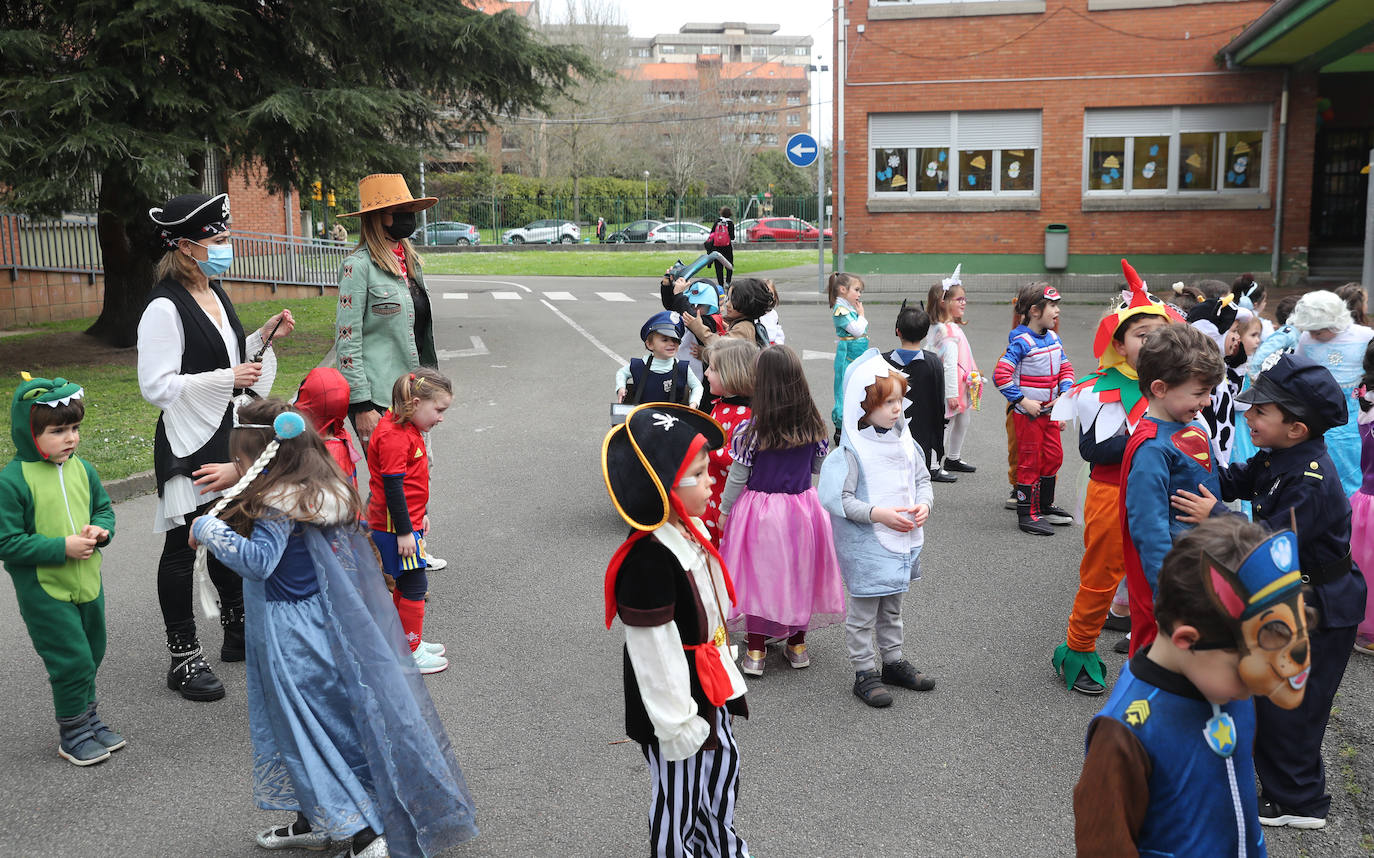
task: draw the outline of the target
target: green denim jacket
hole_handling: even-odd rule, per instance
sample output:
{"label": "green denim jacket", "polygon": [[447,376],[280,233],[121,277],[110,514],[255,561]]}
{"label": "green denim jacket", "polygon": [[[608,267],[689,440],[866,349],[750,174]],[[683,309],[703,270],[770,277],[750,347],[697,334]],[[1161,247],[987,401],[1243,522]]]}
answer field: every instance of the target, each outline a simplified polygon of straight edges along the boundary
{"label": "green denim jacket", "polygon": [[[345,259],[340,269],[336,318],[336,350],[339,370],[350,385],[350,405],[368,402],[389,408],[392,387],[397,378],[421,365],[437,366],[432,325],[417,334],[415,330],[415,309],[410,291],[405,281],[375,264],[366,247],[361,247]],[[414,271],[409,274],[421,288],[425,288],[422,272]]]}

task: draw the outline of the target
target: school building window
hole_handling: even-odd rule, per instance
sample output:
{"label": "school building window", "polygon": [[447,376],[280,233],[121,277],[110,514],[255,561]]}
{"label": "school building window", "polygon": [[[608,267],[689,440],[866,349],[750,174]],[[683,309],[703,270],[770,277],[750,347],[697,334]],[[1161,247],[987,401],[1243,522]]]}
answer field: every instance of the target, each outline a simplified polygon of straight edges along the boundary
{"label": "school building window", "polygon": [[[1038,196],[1038,154],[1041,147],[1041,113],[1037,110],[887,114],[869,115],[869,141],[872,167],[869,177],[870,198],[898,202],[898,206],[883,205],[869,206],[874,210],[913,210],[900,206],[901,201],[924,202],[984,199],[983,208],[1026,208],[1025,202]],[[1005,198],[1007,205],[995,204]]]}
{"label": "school building window", "polygon": [[1267,191],[1265,169],[1271,113],[1269,104],[1090,109],[1085,111],[1084,175],[1083,180],[1085,208],[1092,199],[1163,197],[1187,200],[1190,207],[1209,198],[1254,197]]}
{"label": "school building window", "polygon": [[801,95],[789,94],[786,98],[786,104],[789,106],[799,106],[801,103]]}
{"label": "school building window", "polygon": [[800,116],[794,112],[787,115],[787,126],[798,127],[801,125]]}

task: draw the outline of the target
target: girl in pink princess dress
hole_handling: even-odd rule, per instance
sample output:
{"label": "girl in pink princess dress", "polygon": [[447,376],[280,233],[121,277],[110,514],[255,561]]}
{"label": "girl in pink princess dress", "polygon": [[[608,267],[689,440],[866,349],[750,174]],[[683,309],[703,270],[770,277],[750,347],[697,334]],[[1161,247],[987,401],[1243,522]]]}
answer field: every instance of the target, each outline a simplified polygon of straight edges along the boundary
{"label": "girl in pink princess dress", "polygon": [[805,639],[806,631],[842,621],[846,606],[829,519],[811,482],[828,451],[828,428],[811,396],[799,357],[789,347],[781,345],[765,348],[756,359],[752,417],[735,428],[731,447],[734,458],[721,499],[721,555],[735,582],[736,600],[730,619],[731,630],[745,629],[747,645],[741,670],[756,677],[763,674],[767,637],[787,639],[786,660],[795,669],[810,665]]}
{"label": "girl in pink princess dress", "polygon": [[710,541],[719,549],[721,533],[719,524],[720,502],[730,467],[734,460],[731,450],[731,440],[734,433],[752,415],[751,402],[754,386],[754,364],[760,350],[754,342],[731,338],[721,338],[710,346],[705,372],[710,390],[719,395],[710,414],[725,432],[725,442],[720,448],[710,451],[708,471],[712,479],[712,487],[704,519]]}
{"label": "girl in pink princess dress", "polygon": [[[1350,496],[1352,512],[1351,527],[1351,555],[1355,563],[1368,577],[1374,569],[1374,343],[1366,349],[1363,361],[1364,376],[1354,391],[1358,408],[1356,419],[1361,446],[1360,458],[1362,483],[1358,491]],[[1374,587],[1370,587],[1371,595],[1367,597],[1365,618],[1358,628],[1354,650],[1365,655],[1374,655]]]}

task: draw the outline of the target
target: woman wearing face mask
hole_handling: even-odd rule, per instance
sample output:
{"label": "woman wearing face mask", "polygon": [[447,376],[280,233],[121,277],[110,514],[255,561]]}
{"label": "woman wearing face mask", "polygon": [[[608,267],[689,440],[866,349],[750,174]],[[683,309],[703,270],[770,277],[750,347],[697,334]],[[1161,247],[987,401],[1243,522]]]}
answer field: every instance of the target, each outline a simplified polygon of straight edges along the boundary
{"label": "woman wearing face mask", "polygon": [[421,262],[408,237],[416,230],[416,214],[435,205],[437,198],[413,199],[403,176],[396,174],[375,174],[359,180],[360,210],[341,216],[361,218],[361,236],[357,249],[344,262],[340,269],[336,340],[339,369],[350,386],[349,414],[364,450],[382,414],[389,408],[392,387],[398,377],[421,366],[437,367],[430,300],[421,271]]}
{"label": "woman wearing face mask", "polygon": [[[240,477],[228,454],[235,396],[268,395],[277,366],[269,341],[289,334],[295,325],[289,310],[284,310],[247,335],[219,280],[232,265],[228,195],[185,194],[148,211],[165,251],[156,267],[156,281],[138,327],[138,378],[143,397],[161,410],[155,431],[154,460],[158,499],[154,531],[166,535],[156,582],[171,658],[166,685],[189,700],[208,701],[223,698],[226,691],[204,657],[197,634],[192,605],[192,571],[195,552],[188,547],[189,524]],[[209,563],[209,575],[218,592],[224,636],[220,657],[225,662],[245,659],[241,577],[213,559]]]}

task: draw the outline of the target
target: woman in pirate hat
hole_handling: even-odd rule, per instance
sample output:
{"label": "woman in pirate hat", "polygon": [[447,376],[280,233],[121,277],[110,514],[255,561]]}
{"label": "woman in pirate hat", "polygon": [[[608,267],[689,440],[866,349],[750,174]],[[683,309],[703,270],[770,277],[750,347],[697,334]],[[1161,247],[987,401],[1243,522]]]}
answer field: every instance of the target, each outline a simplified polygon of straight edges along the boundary
{"label": "woman in pirate hat", "polygon": [[641,745],[651,774],[651,855],[678,858],[695,855],[693,840],[720,844],[716,854],[736,858],[748,856],[748,844],[735,832],[733,816],[737,801],[739,760],[732,729],[733,715],[748,716],[744,681],[736,666],[724,625],[734,599],[732,582],[700,520],[710,495],[708,452],[724,445],[724,431],[712,418],[685,406],[654,402],[635,409],[606,435],[602,451],[602,470],[613,504],[634,531],[611,558],[605,577],[605,621],[608,629],[618,615],[625,626],[624,680],[627,734]]}
{"label": "woman in pirate hat", "polygon": [[[157,280],[138,326],[138,376],[142,397],[161,410],[155,431],[154,464],[159,502],[153,530],[166,536],[158,567],[157,586],[171,657],[167,686],[189,700],[219,700],[226,692],[203,655],[192,609],[192,554],[187,545],[190,522],[238,479],[228,453],[235,397],[268,395],[277,368],[270,342],[289,334],[295,325],[289,310],[282,310],[254,331],[246,332],[220,280],[233,262],[228,195],[184,194],[148,211],[165,251],[156,267]],[[224,640],[220,655],[223,661],[245,660],[241,578],[214,560],[208,569],[219,598]]]}

